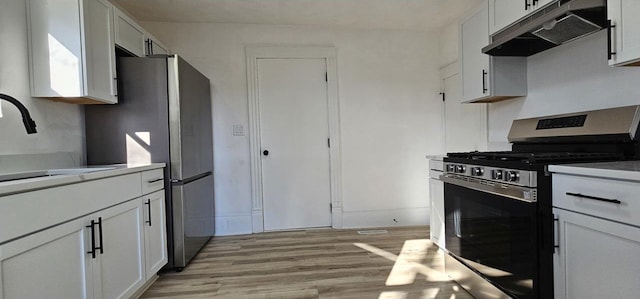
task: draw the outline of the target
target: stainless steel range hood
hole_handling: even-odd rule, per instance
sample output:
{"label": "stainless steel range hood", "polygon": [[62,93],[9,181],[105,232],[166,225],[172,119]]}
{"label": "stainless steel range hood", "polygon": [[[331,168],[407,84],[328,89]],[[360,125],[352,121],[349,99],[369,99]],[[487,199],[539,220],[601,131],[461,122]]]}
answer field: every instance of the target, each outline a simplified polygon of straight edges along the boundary
{"label": "stainless steel range hood", "polygon": [[605,28],[607,23],[606,0],[558,0],[543,9],[495,34],[491,38],[492,43],[483,48],[481,52],[494,56],[529,56],[593,33]]}

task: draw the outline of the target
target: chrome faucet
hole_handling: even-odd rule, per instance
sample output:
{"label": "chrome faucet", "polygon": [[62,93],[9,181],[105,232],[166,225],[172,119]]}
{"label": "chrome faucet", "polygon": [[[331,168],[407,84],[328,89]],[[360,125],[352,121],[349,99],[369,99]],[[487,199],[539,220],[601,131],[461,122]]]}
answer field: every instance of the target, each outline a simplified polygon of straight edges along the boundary
{"label": "chrome faucet", "polygon": [[8,95],[4,94],[0,94],[0,98],[9,102],[16,106],[22,115],[23,123],[28,134],[30,134],[37,133],[36,128],[36,123],[31,119],[30,114],[26,107],[20,102],[16,99]]}

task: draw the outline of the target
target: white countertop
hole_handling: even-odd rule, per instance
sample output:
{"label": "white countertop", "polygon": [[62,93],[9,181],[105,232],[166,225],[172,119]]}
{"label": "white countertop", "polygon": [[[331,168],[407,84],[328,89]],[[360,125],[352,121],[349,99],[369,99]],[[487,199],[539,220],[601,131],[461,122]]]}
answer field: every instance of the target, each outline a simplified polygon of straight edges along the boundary
{"label": "white countertop", "polygon": [[[72,174],[59,174],[52,176],[48,176],[0,182],[0,196],[25,192],[58,186],[78,183],[93,180],[122,175],[165,167],[166,163],[150,163],[152,164],[132,165],[124,164],[97,166],[86,166],[81,168],[112,168],[112,169]],[[63,169],[58,173],[64,173]]]}
{"label": "white countertop", "polygon": [[430,160],[443,161],[443,158],[446,157],[446,154],[442,155],[426,155],[425,158]]}
{"label": "white countertop", "polygon": [[598,177],[613,179],[623,180],[640,181],[640,161],[620,161],[616,162],[609,162],[587,163],[574,164],[554,165],[549,165],[549,171],[553,173],[560,173]]}

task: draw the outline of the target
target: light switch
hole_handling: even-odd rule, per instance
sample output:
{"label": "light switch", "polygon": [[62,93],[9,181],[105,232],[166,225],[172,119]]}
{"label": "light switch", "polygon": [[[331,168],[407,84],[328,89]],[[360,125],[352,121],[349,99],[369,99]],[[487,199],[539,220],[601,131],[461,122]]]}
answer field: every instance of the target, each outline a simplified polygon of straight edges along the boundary
{"label": "light switch", "polygon": [[244,136],[244,129],[243,125],[239,124],[235,124],[237,125],[233,125],[233,136]]}

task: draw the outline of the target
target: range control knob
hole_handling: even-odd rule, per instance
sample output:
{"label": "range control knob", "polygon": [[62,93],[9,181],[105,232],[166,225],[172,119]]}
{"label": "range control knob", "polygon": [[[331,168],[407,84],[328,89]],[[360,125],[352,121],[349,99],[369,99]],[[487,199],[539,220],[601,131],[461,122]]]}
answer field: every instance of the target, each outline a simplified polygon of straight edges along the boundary
{"label": "range control knob", "polygon": [[503,178],[503,171],[501,170],[493,170],[492,173],[492,179],[498,180],[502,180]]}
{"label": "range control knob", "polygon": [[454,173],[456,168],[456,166],[452,164],[447,164],[447,172]]}
{"label": "range control knob", "polygon": [[519,181],[520,176],[518,171],[507,171],[506,174],[505,180],[511,182],[515,182]]}
{"label": "range control knob", "polygon": [[484,173],[484,169],[481,167],[475,167],[471,168],[471,175],[474,176],[483,176]]}
{"label": "range control knob", "polygon": [[464,174],[466,171],[466,166],[462,165],[456,165],[456,170],[454,170],[458,173]]}

